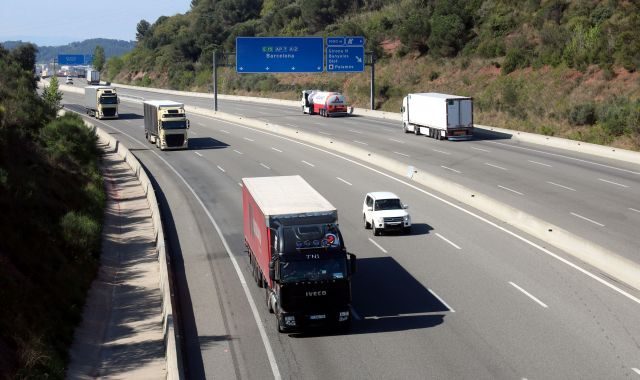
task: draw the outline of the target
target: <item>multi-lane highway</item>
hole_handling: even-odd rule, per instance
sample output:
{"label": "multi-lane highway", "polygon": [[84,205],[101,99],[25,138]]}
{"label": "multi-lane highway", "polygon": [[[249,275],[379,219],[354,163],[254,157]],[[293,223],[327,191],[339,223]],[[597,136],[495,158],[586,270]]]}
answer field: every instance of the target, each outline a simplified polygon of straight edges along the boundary
{"label": "multi-lane highway", "polygon": [[[92,122],[115,135],[138,156],[162,189],[163,210],[178,280],[188,368],[191,377],[254,378],[459,378],[503,379],[570,378],[640,378],[640,306],[637,291],[628,288],[629,298],[608,286],[624,287],[558,251],[555,257],[540,249],[545,243],[504,227],[500,222],[465,207],[443,194],[437,194],[365,163],[251,128],[191,114],[191,150],[160,152],[144,140],[141,104],[121,102],[120,120]],[[224,111],[307,129],[402,159],[478,190],[563,227],[639,262],[640,168],[633,165],[502,140],[480,140],[458,143],[441,142],[404,134],[396,123],[361,117],[330,119],[303,115],[295,108],[238,102],[220,102]],[[358,270],[353,285],[354,324],[351,334],[298,336],[278,335],[273,318],[264,305],[264,292],[251,282],[249,264],[243,245],[240,183],[242,177],[299,174],[339,209],[341,228],[349,250],[358,255]],[[394,191],[409,205],[415,226],[411,236],[374,236],[363,227],[361,208],[364,193],[376,190]],[[123,89],[121,95],[170,99],[198,106],[211,102],[205,99],[163,95]],[[66,108],[83,113],[81,94],[65,93]]]}

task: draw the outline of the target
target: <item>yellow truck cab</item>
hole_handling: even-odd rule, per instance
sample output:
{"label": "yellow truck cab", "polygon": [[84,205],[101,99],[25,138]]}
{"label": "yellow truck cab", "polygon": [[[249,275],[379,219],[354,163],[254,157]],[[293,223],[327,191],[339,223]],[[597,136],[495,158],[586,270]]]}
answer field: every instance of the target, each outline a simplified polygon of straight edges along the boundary
{"label": "yellow truck cab", "polygon": [[173,149],[188,149],[188,135],[189,121],[186,117],[185,109],[183,104],[168,100],[149,100],[143,102],[145,134],[145,138],[151,143],[154,143],[160,150]]}

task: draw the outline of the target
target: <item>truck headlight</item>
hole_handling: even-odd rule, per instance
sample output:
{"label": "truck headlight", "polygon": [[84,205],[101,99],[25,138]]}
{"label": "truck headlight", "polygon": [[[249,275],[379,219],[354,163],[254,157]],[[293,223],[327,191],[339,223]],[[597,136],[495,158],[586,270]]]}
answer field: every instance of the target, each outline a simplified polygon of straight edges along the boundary
{"label": "truck headlight", "polygon": [[339,322],[343,322],[348,320],[349,318],[349,311],[343,311],[339,313]]}

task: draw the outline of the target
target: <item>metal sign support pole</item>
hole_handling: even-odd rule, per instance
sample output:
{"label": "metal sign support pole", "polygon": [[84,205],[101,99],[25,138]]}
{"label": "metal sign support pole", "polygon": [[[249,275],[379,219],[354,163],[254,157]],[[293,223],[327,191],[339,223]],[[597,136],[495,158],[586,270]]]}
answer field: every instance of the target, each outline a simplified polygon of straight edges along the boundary
{"label": "metal sign support pole", "polygon": [[217,50],[214,50],[213,55],[213,80],[214,102],[214,111],[218,112],[218,86],[217,69],[218,65],[217,58]]}
{"label": "metal sign support pole", "polygon": [[370,87],[370,109],[373,110],[375,109],[375,52],[371,52],[367,53],[369,54],[371,58],[370,63],[369,63],[365,65],[371,66]]}

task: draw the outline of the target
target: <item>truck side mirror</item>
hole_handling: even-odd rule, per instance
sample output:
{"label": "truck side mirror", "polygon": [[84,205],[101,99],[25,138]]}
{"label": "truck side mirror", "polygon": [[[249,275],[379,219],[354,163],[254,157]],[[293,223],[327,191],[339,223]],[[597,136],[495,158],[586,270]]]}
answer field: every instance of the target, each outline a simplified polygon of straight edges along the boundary
{"label": "truck side mirror", "polygon": [[373,207],[371,206],[367,206],[367,211],[373,211]]}
{"label": "truck side mirror", "polygon": [[404,209],[408,209],[409,207],[409,205],[405,204],[403,206]]}
{"label": "truck side mirror", "polygon": [[405,112],[405,108],[403,105],[401,108],[401,113],[404,113]]}
{"label": "truck side mirror", "polygon": [[352,275],[356,273],[356,255],[349,253],[350,269],[350,274]]}
{"label": "truck side mirror", "polygon": [[186,126],[188,130],[190,127],[190,121],[188,118],[186,121]]}

